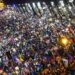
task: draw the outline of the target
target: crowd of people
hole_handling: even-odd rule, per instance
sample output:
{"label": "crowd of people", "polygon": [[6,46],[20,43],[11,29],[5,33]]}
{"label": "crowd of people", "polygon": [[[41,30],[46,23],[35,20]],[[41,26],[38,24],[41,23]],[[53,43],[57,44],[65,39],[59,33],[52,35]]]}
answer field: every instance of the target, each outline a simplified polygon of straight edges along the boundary
{"label": "crowd of people", "polygon": [[[75,75],[75,27],[74,23],[71,23],[72,18],[67,19],[65,15],[64,14],[60,15],[60,14],[55,15],[51,15],[51,13],[46,10],[42,16],[33,15],[28,13],[28,15],[26,18],[24,14],[21,14],[15,11],[7,10],[7,9],[1,13],[0,16],[0,75]],[[66,46],[61,45],[59,42],[59,39],[62,37],[67,37],[71,43]]]}

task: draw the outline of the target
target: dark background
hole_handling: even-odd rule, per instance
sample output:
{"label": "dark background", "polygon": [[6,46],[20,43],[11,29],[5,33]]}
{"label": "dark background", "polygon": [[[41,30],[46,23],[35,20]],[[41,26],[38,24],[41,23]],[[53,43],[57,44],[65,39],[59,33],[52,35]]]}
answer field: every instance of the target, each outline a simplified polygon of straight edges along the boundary
{"label": "dark background", "polygon": [[[56,5],[57,4],[59,4],[57,3],[61,0],[2,0],[7,4],[18,4],[27,3],[36,2],[40,1],[41,2],[45,2],[50,3],[50,1],[54,1]],[[68,3],[69,0],[64,0],[65,4]],[[74,4],[75,4],[75,0],[74,0]]]}

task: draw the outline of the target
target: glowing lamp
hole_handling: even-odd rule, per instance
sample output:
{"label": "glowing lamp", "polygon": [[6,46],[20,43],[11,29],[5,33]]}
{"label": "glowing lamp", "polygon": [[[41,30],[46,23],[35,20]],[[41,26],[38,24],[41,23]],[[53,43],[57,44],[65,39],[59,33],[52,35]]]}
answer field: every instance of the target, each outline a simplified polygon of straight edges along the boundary
{"label": "glowing lamp", "polygon": [[53,21],[53,19],[51,18],[49,18],[49,21]]}
{"label": "glowing lamp", "polygon": [[39,63],[37,62],[33,63],[36,65]]}
{"label": "glowing lamp", "polygon": [[15,66],[15,70],[19,70],[19,69],[18,65],[16,68]]}
{"label": "glowing lamp", "polygon": [[69,41],[66,37],[62,37],[60,40],[60,44],[63,46],[67,46],[69,43]]}
{"label": "glowing lamp", "polygon": [[17,71],[14,72],[17,74],[19,74],[19,72]]}
{"label": "glowing lamp", "polygon": [[67,38],[64,38],[60,41],[65,45],[69,44],[68,43],[68,42]]}
{"label": "glowing lamp", "polygon": [[3,2],[0,2],[0,11],[4,10],[6,6]]}

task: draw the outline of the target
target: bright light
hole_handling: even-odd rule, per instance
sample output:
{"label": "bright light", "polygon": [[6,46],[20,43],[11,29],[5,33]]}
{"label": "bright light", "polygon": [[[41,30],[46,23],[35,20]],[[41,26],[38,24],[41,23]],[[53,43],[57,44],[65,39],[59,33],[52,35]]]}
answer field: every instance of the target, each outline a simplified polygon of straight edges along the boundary
{"label": "bright light", "polygon": [[0,10],[4,10],[6,6],[5,5],[4,3],[0,3]]}
{"label": "bright light", "polygon": [[63,7],[60,6],[57,8],[61,9]]}
{"label": "bright light", "polygon": [[14,48],[12,48],[13,52],[16,52],[16,49]]}
{"label": "bright light", "polygon": [[66,37],[62,37],[61,40],[61,44],[66,46],[69,42],[67,38]]}
{"label": "bright light", "polygon": [[71,10],[72,7],[71,6],[67,7]]}
{"label": "bright light", "polygon": [[60,1],[61,6],[63,7],[64,6],[64,2],[62,1]]}
{"label": "bright light", "polygon": [[15,70],[19,70],[19,69],[18,65],[16,68],[15,66]]}
{"label": "bright light", "polygon": [[14,72],[17,74],[19,74],[19,72],[17,71]]}
{"label": "bright light", "polygon": [[25,10],[25,6],[23,6],[24,11]]}
{"label": "bright light", "polygon": [[35,8],[36,7],[35,3],[32,3],[33,7]]}
{"label": "bright light", "polygon": [[69,0],[70,4],[71,3],[75,0]]}
{"label": "bright light", "polygon": [[30,4],[28,3],[29,8],[32,10],[32,8]]}
{"label": "bright light", "polygon": [[53,21],[53,19],[51,18],[49,18],[49,21]]}
{"label": "bright light", "polygon": [[39,62],[35,62],[34,65],[37,65],[38,63]]}
{"label": "bright light", "polygon": [[41,5],[39,1],[37,4],[37,5],[40,9],[41,7]]}
{"label": "bright light", "polygon": [[66,32],[70,31],[68,30],[70,29],[66,28]]}
{"label": "bright light", "polygon": [[54,6],[54,2],[51,2],[51,5]]}
{"label": "bright light", "polygon": [[16,6],[17,5],[13,4],[13,7],[16,8]]}

